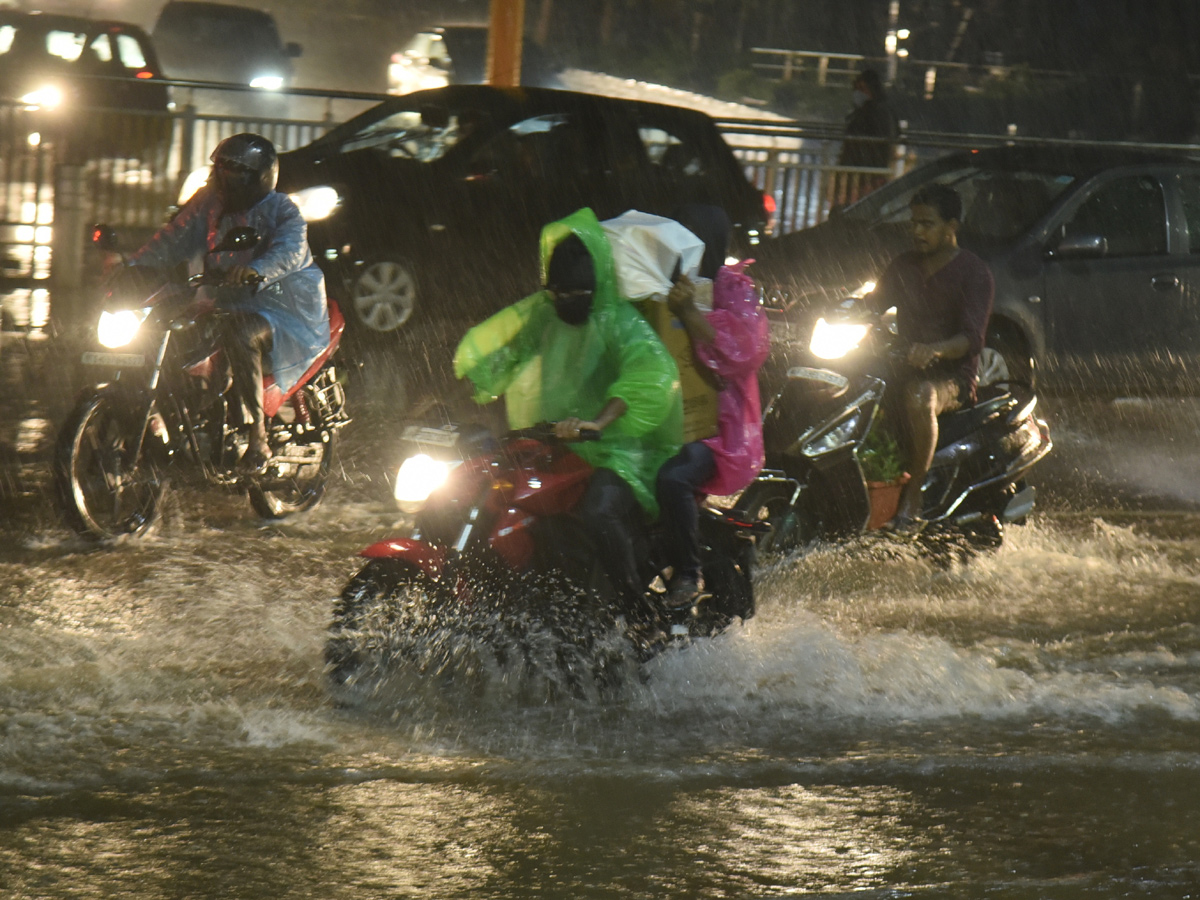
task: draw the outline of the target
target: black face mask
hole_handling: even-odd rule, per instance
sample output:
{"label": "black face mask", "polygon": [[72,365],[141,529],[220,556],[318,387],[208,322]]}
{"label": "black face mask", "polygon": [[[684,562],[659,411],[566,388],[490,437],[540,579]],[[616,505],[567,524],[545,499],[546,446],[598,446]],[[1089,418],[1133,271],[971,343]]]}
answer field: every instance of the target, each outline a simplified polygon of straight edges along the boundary
{"label": "black face mask", "polygon": [[573,326],[579,326],[585,323],[590,315],[593,299],[593,292],[586,290],[573,290],[575,291],[554,292],[554,306],[557,315],[563,323]]}

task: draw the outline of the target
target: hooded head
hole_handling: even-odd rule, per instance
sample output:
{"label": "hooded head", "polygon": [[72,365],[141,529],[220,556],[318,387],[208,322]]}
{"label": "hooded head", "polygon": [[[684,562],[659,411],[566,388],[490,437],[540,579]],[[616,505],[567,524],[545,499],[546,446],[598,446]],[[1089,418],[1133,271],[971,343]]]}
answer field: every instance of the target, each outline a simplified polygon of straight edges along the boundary
{"label": "hooded head", "polygon": [[673,218],[681,224],[704,243],[705,247],[699,270],[699,276],[715,281],[718,270],[725,264],[732,231],[732,224],[728,215],[723,208],[712,204],[686,204],[679,208]]}
{"label": "hooded head", "polygon": [[263,136],[251,133],[240,133],[225,139],[218,144],[211,156],[212,168],[209,179],[220,197],[225,212],[238,212],[252,207],[275,189],[279,171],[278,157],[273,143]]}
{"label": "hooded head", "polygon": [[555,310],[560,319],[567,324],[577,326],[585,323],[591,311],[596,285],[595,265],[591,255],[581,239],[572,233],[555,246],[547,267],[546,288],[552,294]]}

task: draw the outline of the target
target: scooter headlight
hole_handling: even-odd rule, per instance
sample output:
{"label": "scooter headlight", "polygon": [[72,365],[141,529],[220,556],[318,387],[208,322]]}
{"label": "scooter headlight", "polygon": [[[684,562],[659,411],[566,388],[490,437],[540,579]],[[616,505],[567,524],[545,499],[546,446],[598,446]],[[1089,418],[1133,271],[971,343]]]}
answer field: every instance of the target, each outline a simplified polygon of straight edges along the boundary
{"label": "scooter headlight", "polygon": [[104,311],[100,316],[97,328],[97,339],[102,346],[112,350],[126,346],[134,340],[142,322],[148,317],[149,309],[136,310]]}
{"label": "scooter headlight", "polygon": [[394,490],[395,499],[402,512],[413,514],[421,510],[431,494],[447,480],[451,469],[451,464],[445,461],[434,459],[426,454],[420,453],[405,459],[397,474]]}
{"label": "scooter headlight", "polygon": [[821,359],[832,360],[842,358],[858,347],[871,329],[868,324],[843,322],[839,323],[831,323],[820,317],[814,327],[809,348],[813,355]]}

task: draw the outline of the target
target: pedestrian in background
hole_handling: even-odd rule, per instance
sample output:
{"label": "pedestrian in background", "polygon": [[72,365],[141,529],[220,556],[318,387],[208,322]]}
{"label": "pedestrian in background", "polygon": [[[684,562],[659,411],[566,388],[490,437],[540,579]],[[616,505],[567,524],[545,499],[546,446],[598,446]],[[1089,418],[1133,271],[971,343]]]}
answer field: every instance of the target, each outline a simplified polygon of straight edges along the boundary
{"label": "pedestrian in background", "polygon": [[[843,142],[837,160],[837,167],[889,168],[892,163],[899,131],[898,122],[887,103],[885,89],[878,73],[872,69],[864,69],[857,76],[853,84],[853,108],[846,118]],[[886,183],[888,176],[884,174],[871,174],[838,171],[834,176],[831,187],[831,208],[844,206]]]}

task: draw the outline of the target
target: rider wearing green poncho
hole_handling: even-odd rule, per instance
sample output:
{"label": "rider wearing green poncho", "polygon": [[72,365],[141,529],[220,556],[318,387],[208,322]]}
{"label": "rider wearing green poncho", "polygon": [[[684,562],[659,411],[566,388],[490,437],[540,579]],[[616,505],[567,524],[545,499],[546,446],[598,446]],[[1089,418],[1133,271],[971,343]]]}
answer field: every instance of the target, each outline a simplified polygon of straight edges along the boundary
{"label": "rider wearing green poncho", "polygon": [[659,468],[682,444],[682,406],[677,365],[652,328],[631,303],[619,295],[611,247],[593,211],[585,208],[544,227],[541,237],[541,271],[546,288],[513,304],[467,332],[454,354],[455,375],[472,380],[477,403],[489,403],[505,395],[510,428],[522,428],[541,421],[556,421],[560,437],[576,437],[579,430],[601,429],[601,440],[574,445],[574,450],[596,468],[577,513],[593,532],[618,586],[628,594],[643,595],[626,523],[641,511],[656,517],[655,480]]}

